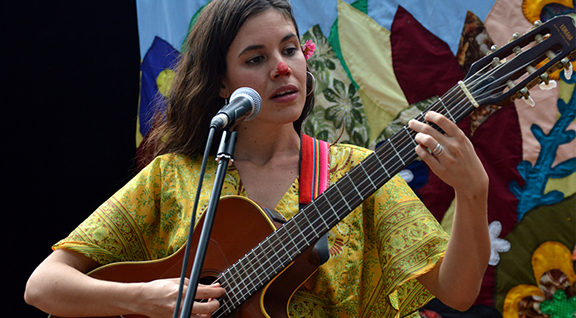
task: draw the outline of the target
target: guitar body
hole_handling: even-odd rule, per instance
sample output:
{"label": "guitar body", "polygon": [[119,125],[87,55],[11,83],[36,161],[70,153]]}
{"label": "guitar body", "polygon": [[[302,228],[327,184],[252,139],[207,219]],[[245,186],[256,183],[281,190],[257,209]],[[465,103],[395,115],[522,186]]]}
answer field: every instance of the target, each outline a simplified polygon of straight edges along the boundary
{"label": "guitar body", "polygon": [[[230,196],[220,199],[203,268],[200,279],[200,283],[209,284],[220,274],[237,261],[274,231],[280,224],[271,220],[263,210],[250,200],[244,197]],[[269,283],[251,296],[246,302],[227,317],[288,317],[287,312],[288,303],[293,293],[317,268],[320,262],[317,253],[314,248],[310,248],[298,257]],[[183,246],[178,252],[166,258],[152,261],[124,262],[109,264],[96,269],[87,274],[94,278],[118,282],[147,282],[159,279],[180,277],[185,250]],[[204,220],[203,217],[194,233],[190,251],[191,255],[187,272],[189,276]],[[146,317],[139,315],[122,315],[131,318]]]}

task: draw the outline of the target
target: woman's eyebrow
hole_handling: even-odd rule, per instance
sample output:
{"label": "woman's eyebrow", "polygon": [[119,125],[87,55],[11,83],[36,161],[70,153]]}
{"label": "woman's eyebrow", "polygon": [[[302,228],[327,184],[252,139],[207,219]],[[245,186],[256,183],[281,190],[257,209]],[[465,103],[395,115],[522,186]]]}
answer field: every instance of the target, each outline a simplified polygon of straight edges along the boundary
{"label": "woman's eyebrow", "polygon": [[[264,48],[264,45],[251,45],[242,50],[238,56],[239,57],[246,53],[246,52],[260,49]],[[291,33],[282,38],[283,39],[279,42],[281,43],[285,42],[297,36],[293,33]]]}

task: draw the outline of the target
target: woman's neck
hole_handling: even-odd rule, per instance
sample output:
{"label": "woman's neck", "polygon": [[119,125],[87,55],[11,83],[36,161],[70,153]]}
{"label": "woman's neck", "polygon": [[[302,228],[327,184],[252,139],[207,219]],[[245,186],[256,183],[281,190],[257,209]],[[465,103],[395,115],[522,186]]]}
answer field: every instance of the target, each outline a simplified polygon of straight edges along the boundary
{"label": "woman's neck", "polygon": [[246,160],[258,165],[264,165],[271,160],[280,158],[293,157],[300,154],[300,137],[291,124],[289,125],[275,126],[270,129],[262,129],[262,127],[248,126],[249,125],[237,127],[238,139],[235,150],[234,160]]}

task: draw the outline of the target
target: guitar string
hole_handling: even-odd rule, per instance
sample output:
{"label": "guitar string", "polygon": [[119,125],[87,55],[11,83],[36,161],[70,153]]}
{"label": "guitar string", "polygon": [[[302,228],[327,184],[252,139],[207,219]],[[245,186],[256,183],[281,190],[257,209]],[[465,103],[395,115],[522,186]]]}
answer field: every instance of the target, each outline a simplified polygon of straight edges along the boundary
{"label": "guitar string", "polygon": [[[277,255],[276,250],[278,250],[278,246],[276,245],[271,245],[270,247],[274,253],[275,254]],[[449,95],[453,95],[453,92],[459,88],[457,87],[452,88],[447,94]],[[278,237],[278,233],[275,233],[278,239],[279,239],[279,243],[282,243],[285,239],[286,238]],[[283,232],[279,234],[284,234],[284,232],[288,232],[289,233],[285,233],[290,237],[290,233],[288,231],[275,231],[278,232]],[[405,137],[401,137],[400,142],[404,141],[408,138]],[[257,289],[256,285],[252,282],[252,289]],[[329,203],[330,207],[324,207],[326,208],[334,210],[333,209],[332,204]],[[263,255],[268,254],[266,250],[262,249],[262,251]],[[320,223],[320,225],[325,222],[319,214],[319,218],[322,219]],[[428,111],[433,109],[435,104],[430,106],[428,110]],[[464,100],[455,105],[457,106],[463,102],[467,102]],[[373,170],[374,168],[372,167],[368,167],[368,170]],[[412,137],[409,132],[405,128],[404,130]],[[306,240],[304,235],[301,233],[299,234]],[[343,199],[335,203],[335,204],[339,204]],[[397,134],[393,136],[389,139],[391,139],[398,135]],[[461,91],[456,95],[462,95]],[[287,251],[284,245],[283,249],[287,252]],[[449,100],[454,98],[450,98],[445,101],[451,101]],[[261,279],[259,283],[261,286],[262,284]],[[401,149],[400,152],[401,152],[406,149]],[[489,63],[486,67],[490,66],[490,63]],[[477,82],[479,83],[482,81],[478,80]],[[336,219],[336,220],[339,219],[338,215]],[[455,96],[448,96],[451,97],[457,97]],[[505,88],[505,85],[501,86]],[[442,113],[442,111],[440,108],[440,112]],[[459,109],[455,109],[458,111],[459,113]],[[464,110],[465,113],[468,110]],[[300,228],[299,232],[302,232]],[[247,263],[251,264],[251,261]],[[483,80],[482,76],[480,79]],[[310,224],[311,226],[315,224]],[[316,220],[313,222],[316,223]],[[293,239],[290,240],[293,242]],[[493,68],[496,69],[497,67]],[[389,162],[390,160],[386,161]],[[381,169],[381,166],[380,168],[377,169]],[[361,181],[360,186],[362,183]],[[249,252],[247,255],[250,254]],[[339,196],[342,197],[342,196],[343,195]],[[453,107],[455,106],[450,106]],[[236,262],[239,263],[241,262]]]}

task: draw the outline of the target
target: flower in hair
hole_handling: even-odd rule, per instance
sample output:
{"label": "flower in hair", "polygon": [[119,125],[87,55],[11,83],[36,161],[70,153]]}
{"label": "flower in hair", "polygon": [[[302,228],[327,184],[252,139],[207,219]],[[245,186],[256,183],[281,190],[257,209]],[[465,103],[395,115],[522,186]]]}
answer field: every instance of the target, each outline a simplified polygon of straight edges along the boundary
{"label": "flower in hair", "polygon": [[302,44],[302,50],[304,54],[306,60],[308,60],[313,54],[316,48],[316,44],[311,41],[312,40],[307,40],[303,46]]}

